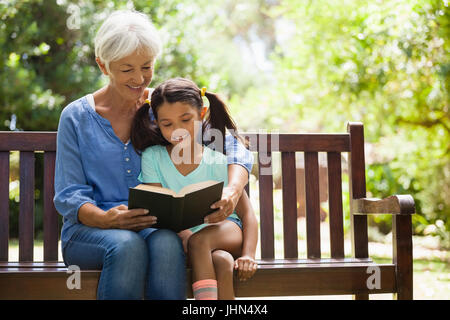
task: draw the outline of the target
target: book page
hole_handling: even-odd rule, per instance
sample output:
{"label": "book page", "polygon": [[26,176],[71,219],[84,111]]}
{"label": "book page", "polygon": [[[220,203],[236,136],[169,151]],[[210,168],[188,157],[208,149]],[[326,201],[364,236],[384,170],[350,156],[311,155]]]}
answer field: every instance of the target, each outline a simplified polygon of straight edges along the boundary
{"label": "book page", "polygon": [[181,197],[189,193],[200,190],[205,188],[222,182],[219,181],[209,180],[207,181],[201,182],[189,185],[183,188],[179,191],[177,196]]}
{"label": "book page", "polygon": [[140,184],[138,185],[137,186],[133,188],[136,189],[147,191],[164,194],[175,196],[177,195],[174,191],[166,188],[154,186],[147,185],[143,184]]}

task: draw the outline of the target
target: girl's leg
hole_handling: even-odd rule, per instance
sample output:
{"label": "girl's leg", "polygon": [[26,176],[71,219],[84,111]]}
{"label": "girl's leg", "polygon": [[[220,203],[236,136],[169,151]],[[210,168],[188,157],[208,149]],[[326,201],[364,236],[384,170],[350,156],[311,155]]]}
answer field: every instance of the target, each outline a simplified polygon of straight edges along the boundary
{"label": "girl's leg", "polygon": [[217,281],[218,289],[218,300],[232,300],[236,297],[234,295],[233,280],[234,258],[229,252],[222,250],[215,250],[212,254],[212,259],[214,266]]}
{"label": "girl's leg", "polygon": [[148,264],[148,252],[146,244],[143,238],[133,231],[113,229],[101,229],[82,226],[72,237],[68,242],[64,249],[63,256],[66,265],[78,265],[82,270],[91,269],[102,269],[97,291],[97,299],[142,299],[145,283]]}
{"label": "girl's leg", "polygon": [[[188,241],[188,254],[192,269],[193,286],[194,296],[196,292],[204,293],[205,296],[214,291],[213,287],[217,287],[216,275],[212,258],[212,251],[219,249],[224,250],[236,256],[240,254],[242,247],[242,231],[235,223],[227,220],[220,223],[208,226],[191,236]],[[215,293],[211,293],[209,297],[213,297]],[[217,289],[216,290],[216,297],[217,295]]]}

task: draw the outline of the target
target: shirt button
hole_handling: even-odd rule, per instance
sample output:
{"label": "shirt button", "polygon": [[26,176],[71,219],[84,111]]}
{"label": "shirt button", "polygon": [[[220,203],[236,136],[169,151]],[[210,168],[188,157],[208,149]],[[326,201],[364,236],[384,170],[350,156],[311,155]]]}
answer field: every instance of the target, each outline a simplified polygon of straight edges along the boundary
{"label": "shirt button", "polygon": [[131,173],[131,170],[127,170],[127,173]]}
{"label": "shirt button", "polygon": [[127,150],[127,146],[124,146],[124,150]]}
{"label": "shirt button", "polygon": [[125,161],[129,162],[127,161],[131,160],[127,157],[126,159],[125,157]]}

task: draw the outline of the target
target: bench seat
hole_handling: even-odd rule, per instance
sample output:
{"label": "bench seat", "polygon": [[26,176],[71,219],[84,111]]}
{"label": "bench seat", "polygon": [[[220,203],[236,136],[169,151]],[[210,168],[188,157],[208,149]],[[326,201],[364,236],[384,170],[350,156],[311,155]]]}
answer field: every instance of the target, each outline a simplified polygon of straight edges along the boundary
{"label": "bench seat", "polygon": [[[258,260],[258,271],[249,281],[241,282],[236,278],[234,282],[236,297],[294,296],[299,295],[351,295],[357,293],[386,293],[395,292],[395,264],[374,264],[371,259],[343,258],[345,259],[264,259]],[[0,267],[0,299],[95,299],[100,270],[81,270],[81,289],[68,289],[66,283],[69,276],[68,269],[63,262],[1,262]],[[367,289],[366,281],[369,275],[366,269],[371,266],[376,266],[380,268],[381,290],[372,291]],[[187,297],[192,298],[191,287],[187,287]],[[188,283],[190,283],[190,269],[187,270]]]}

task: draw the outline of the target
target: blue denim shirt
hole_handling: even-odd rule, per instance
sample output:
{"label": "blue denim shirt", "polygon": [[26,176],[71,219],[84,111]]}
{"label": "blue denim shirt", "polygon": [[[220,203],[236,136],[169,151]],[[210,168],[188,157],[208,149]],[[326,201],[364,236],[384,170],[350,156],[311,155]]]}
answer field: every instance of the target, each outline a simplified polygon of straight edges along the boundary
{"label": "blue denim shirt", "polygon": [[[104,210],[123,204],[128,205],[128,191],[130,187],[134,187],[140,183],[138,177],[141,171],[141,158],[135,151],[131,143],[125,144],[116,136],[109,121],[101,116],[90,106],[85,96],[71,103],[62,111],[59,122],[57,138],[57,146],[55,170],[55,193],[54,202],[56,210],[63,216],[63,224],[61,236],[62,248],[81,225],[78,219],[78,210],[84,203],[91,203]],[[243,166],[250,172],[253,164],[253,155],[231,135],[227,135],[225,143],[228,164],[239,164]]]}

